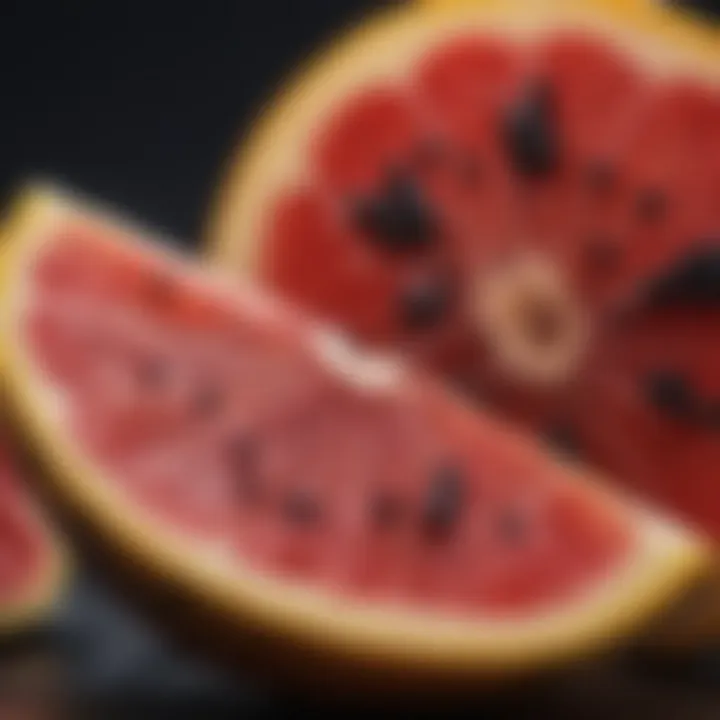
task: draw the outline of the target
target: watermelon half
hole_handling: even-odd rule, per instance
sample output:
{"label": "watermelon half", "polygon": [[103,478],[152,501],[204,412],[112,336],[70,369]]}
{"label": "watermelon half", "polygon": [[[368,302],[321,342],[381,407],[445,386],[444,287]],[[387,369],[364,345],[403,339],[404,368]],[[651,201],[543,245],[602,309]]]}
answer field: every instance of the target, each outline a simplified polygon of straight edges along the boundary
{"label": "watermelon half", "polygon": [[506,675],[569,660],[611,644],[640,629],[681,595],[707,566],[707,552],[692,534],[603,489],[589,474],[551,460],[533,442],[469,408],[432,381],[390,356],[360,353],[335,331],[255,289],[224,282],[147,240],[147,235],[99,209],[42,188],[32,191],[12,221],[4,267],[2,333],[7,383],[16,419],[48,465],[56,490],[118,554],[153,574],[156,582],[214,609],[229,633],[244,629],[278,640],[331,669],[343,660],[373,670],[456,678]]}
{"label": "watermelon half", "polygon": [[222,190],[210,234],[213,259],[239,276],[250,274],[369,344],[401,352],[562,449],[592,464],[716,539],[720,539],[720,334],[720,33],[645,2],[558,2],[435,2],[378,16],[326,53],[281,97],[243,147]]}

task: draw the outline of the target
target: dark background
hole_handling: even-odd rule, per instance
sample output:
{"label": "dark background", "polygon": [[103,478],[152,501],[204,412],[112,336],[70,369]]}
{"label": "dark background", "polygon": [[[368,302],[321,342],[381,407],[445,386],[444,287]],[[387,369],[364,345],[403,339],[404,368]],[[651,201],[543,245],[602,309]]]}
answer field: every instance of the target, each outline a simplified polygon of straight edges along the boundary
{"label": "dark background", "polygon": [[[197,238],[212,187],[216,183],[223,160],[242,127],[246,126],[283,77],[313,48],[371,8],[393,4],[391,0],[208,0],[187,3],[156,0],[145,2],[107,2],[103,0],[1,0],[0,5],[0,132],[3,139],[0,160],[0,190],[5,196],[22,177],[40,172],[71,182],[80,189],[125,206],[140,217],[187,239]],[[720,11],[720,0],[694,0],[684,4]]]}
{"label": "dark background", "polygon": [[[317,45],[370,8],[390,3],[367,0],[242,0],[186,3],[149,1],[143,4],[97,2],[3,1],[0,12],[0,192],[5,198],[24,177],[40,175],[58,179],[94,196],[116,203],[149,223],[191,242],[199,236],[213,187],[238,136],[284,76]],[[129,718],[233,717],[275,712],[287,715],[291,704],[281,703],[255,686],[216,675],[188,661],[154,637],[139,620],[120,607],[98,581],[85,576],[78,581],[49,635],[77,696],[101,703],[96,717],[109,718],[112,707]],[[720,9],[720,0],[708,0],[696,4]]]}
{"label": "dark background", "polygon": [[103,2],[3,1],[0,12],[0,127],[3,139],[0,161],[0,186],[5,193],[25,175],[42,172],[68,181],[87,192],[118,203],[147,220],[186,238],[196,237],[222,162],[238,134],[287,72],[312,49],[366,9],[388,3],[366,0],[238,0],[234,1],[117,3]]}

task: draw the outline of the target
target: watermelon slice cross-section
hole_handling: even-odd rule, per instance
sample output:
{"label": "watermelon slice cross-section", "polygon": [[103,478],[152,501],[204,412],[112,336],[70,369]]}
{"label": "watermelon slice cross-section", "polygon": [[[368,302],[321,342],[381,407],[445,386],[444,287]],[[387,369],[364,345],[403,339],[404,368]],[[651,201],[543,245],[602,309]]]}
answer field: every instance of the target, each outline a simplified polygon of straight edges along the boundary
{"label": "watermelon slice cross-section", "polygon": [[333,330],[250,286],[239,289],[152,243],[137,229],[90,205],[44,189],[33,190],[16,213],[5,258],[1,328],[8,388],[16,418],[46,461],[59,494],[74,505],[114,550],[153,572],[158,586],[164,581],[225,614],[228,633],[248,627],[307,650],[308,657],[363,663],[365,668],[454,676],[506,675],[574,659],[640,630],[678,597],[704,569],[708,558],[702,543],[685,530],[604,489],[590,475],[550,459],[530,440],[470,409],[432,381],[391,356],[361,353]]}
{"label": "watermelon slice cross-section", "polygon": [[644,1],[455,2],[429,1],[424,9],[408,8],[377,17],[321,56],[263,118],[231,168],[210,233],[215,261],[239,275],[251,274],[368,343],[401,352],[479,398],[490,407],[614,476],[620,482],[720,540],[720,333],[720,32]]}

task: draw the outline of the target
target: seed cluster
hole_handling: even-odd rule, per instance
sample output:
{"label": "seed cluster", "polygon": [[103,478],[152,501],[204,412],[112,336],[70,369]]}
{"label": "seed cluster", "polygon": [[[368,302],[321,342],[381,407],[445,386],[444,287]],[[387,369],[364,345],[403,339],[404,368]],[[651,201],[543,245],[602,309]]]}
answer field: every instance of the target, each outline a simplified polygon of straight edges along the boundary
{"label": "seed cluster", "polygon": [[[481,191],[486,179],[484,165],[477,152],[454,146],[452,139],[438,135],[430,135],[419,140],[404,162],[400,159],[384,170],[375,191],[357,198],[351,205],[351,221],[375,248],[409,261],[426,257],[441,245],[446,233],[445,222],[424,188],[425,179],[438,173],[450,174],[467,192]],[[509,166],[519,181],[531,183],[532,188],[564,171],[562,140],[554,88],[547,78],[540,77],[527,82],[507,105],[497,120],[497,141]],[[396,300],[399,326],[413,332],[420,332],[436,329],[451,313],[456,293],[446,277],[438,273],[421,281],[412,280],[400,286]],[[610,197],[621,184],[617,167],[605,157],[590,158],[580,170],[579,183],[594,197],[601,201]],[[589,268],[595,275],[613,270],[621,259],[622,247],[617,238],[597,229],[588,235],[582,245]],[[667,208],[667,196],[655,187],[638,190],[635,199],[637,217],[645,224],[654,224],[662,218]]]}
{"label": "seed cluster", "polygon": [[[382,533],[393,532],[403,527],[415,533],[419,540],[430,543],[444,543],[455,535],[467,510],[469,489],[466,474],[462,467],[449,460],[430,467],[426,481],[415,500],[401,495],[390,489],[379,489],[367,499],[368,527]],[[258,460],[258,444],[249,437],[242,435],[230,439],[226,446],[225,458],[239,493],[238,499],[253,506],[262,500],[264,504],[272,495],[263,479]],[[281,517],[292,527],[308,530],[322,523],[326,515],[322,493],[312,491],[302,484],[289,487],[277,497],[277,507]],[[496,527],[498,539],[515,543],[526,534],[527,524],[510,505],[498,517]]]}

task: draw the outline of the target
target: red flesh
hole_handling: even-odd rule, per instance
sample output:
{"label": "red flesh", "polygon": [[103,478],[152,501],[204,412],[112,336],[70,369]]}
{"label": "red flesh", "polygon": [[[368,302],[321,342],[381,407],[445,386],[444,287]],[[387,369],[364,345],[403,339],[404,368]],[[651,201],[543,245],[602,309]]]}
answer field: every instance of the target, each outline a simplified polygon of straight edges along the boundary
{"label": "red flesh", "polygon": [[[667,417],[648,404],[641,390],[645,371],[670,368],[684,373],[703,398],[720,401],[716,368],[720,359],[720,308],[643,313],[619,321],[616,308],[627,305],[645,281],[661,273],[703,239],[720,244],[720,92],[691,79],[662,80],[649,74],[605,40],[566,32],[532,44],[516,45],[499,37],[459,37],[428,51],[394,91],[399,104],[412,96],[415,112],[393,118],[392,133],[410,143],[430,132],[447,139],[462,157],[475,157],[482,163],[482,180],[470,188],[459,182],[453,158],[446,158],[443,167],[413,172],[442,218],[438,250],[391,257],[372,247],[344,216],[344,224],[336,220],[328,240],[333,253],[316,252],[322,211],[313,226],[292,212],[284,213],[282,226],[266,224],[261,276],[289,297],[338,322],[367,341],[399,347],[447,377],[480,394],[502,412],[538,430],[559,421],[575,427],[585,457],[720,538],[720,490],[715,475],[720,463],[720,430],[692,427]],[[503,375],[486,363],[483,332],[471,314],[472,281],[499,256],[529,248],[545,252],[563,269],[593,323],[587,358],[565,382],[542,394]],[[514,173],[502,150],[499,130],[501,117],[524,83],[539,77],[549,81],[554,91],[562,158],[556,171],[541,180],[527,180]],[[342,103],[332,123],[319,129],[308,159],[308,168],[327,167],[322,184],[308,184],[319,206],[331,206],[355,187],[344,182],[344,151],[362,143],[364,166],[354,168],[365,184],[382,181],[389,158],[369,125],[352,123],[370,104],[375,90],[366,87],[361,96]],[[397,320],[396,302],[405,278],[417,267],[454,267],[459,296],[468,299],[433,329],[412,333]],[[661,191],[667,198],[665,213],[658,221],[640,218],[637,199],[645,191]],[[593,190],[588,181],[589,168],[599,160],[617,171],[616,181],[608,191]],[[397,144],[391,163],[411,167],[409,151]],[[268,219],[276,216],[292,189],[269,202]],[[373,261],[346,271],[353,253],[368,253]],[[386,103],[390,89],[381,89]]]}
{"label": "red flesh", "polygon": [[[114,231],[77,222],[48,240],[32,275],[32,291],[25,324],[28,349],[50,385],[67,397],[66,422],[85,453],[102,469],[104,481],[119,484],[140,512],[198,539],[220,542],[254,566],[328,587],[353,596],[386,597],[412,605],[461,609],[464,613],[523,612],[573,596],[621,565],[637,542],[630,516],[566,475],[533,446],[458,406],[432,385],[414,381],[391,393],[367,393],[334,376],[307,347],[309,324],[289,317],[260,318],[247,305],[191,280],[153,255],[94,240],[97,234],[112,235]],[[427,536],[421,520],[423,499],[433,469],[447,461],[458,464],[466,480],[466,495],[457,522],[443,540]],[[381,529],[373,523],[370,502],[380,492],[398,498],[404,507],[397,525]],[[320,519],[305,525],[287,519],[288,494],[299,490],[315,496]],[[257,454],[253,472],[230,455],[238,440],[250,441]],[[506,513],[520,514],[523,527],[508,539],[499,528]],[[199,407],[196,397],[210,384],[219,392],[220,403]],[[164,374],[148,377],[137,371],[149,357],[163,362]],[[252,494],[252,478],[262,482],[259,495]],[[166,292],[157,294],[159,277]]]}
{"label": "red flesh", "polygon": [[0,615],[4,603],[22,602],[33,582],[39,581],[39,574],[43,572],[42,562],[45,557],[47,538],[46,532],[36,510],[27,496],[20,470],[11,455],[7,438],[0,438],[0,492],[3,498],[0,504]]}

